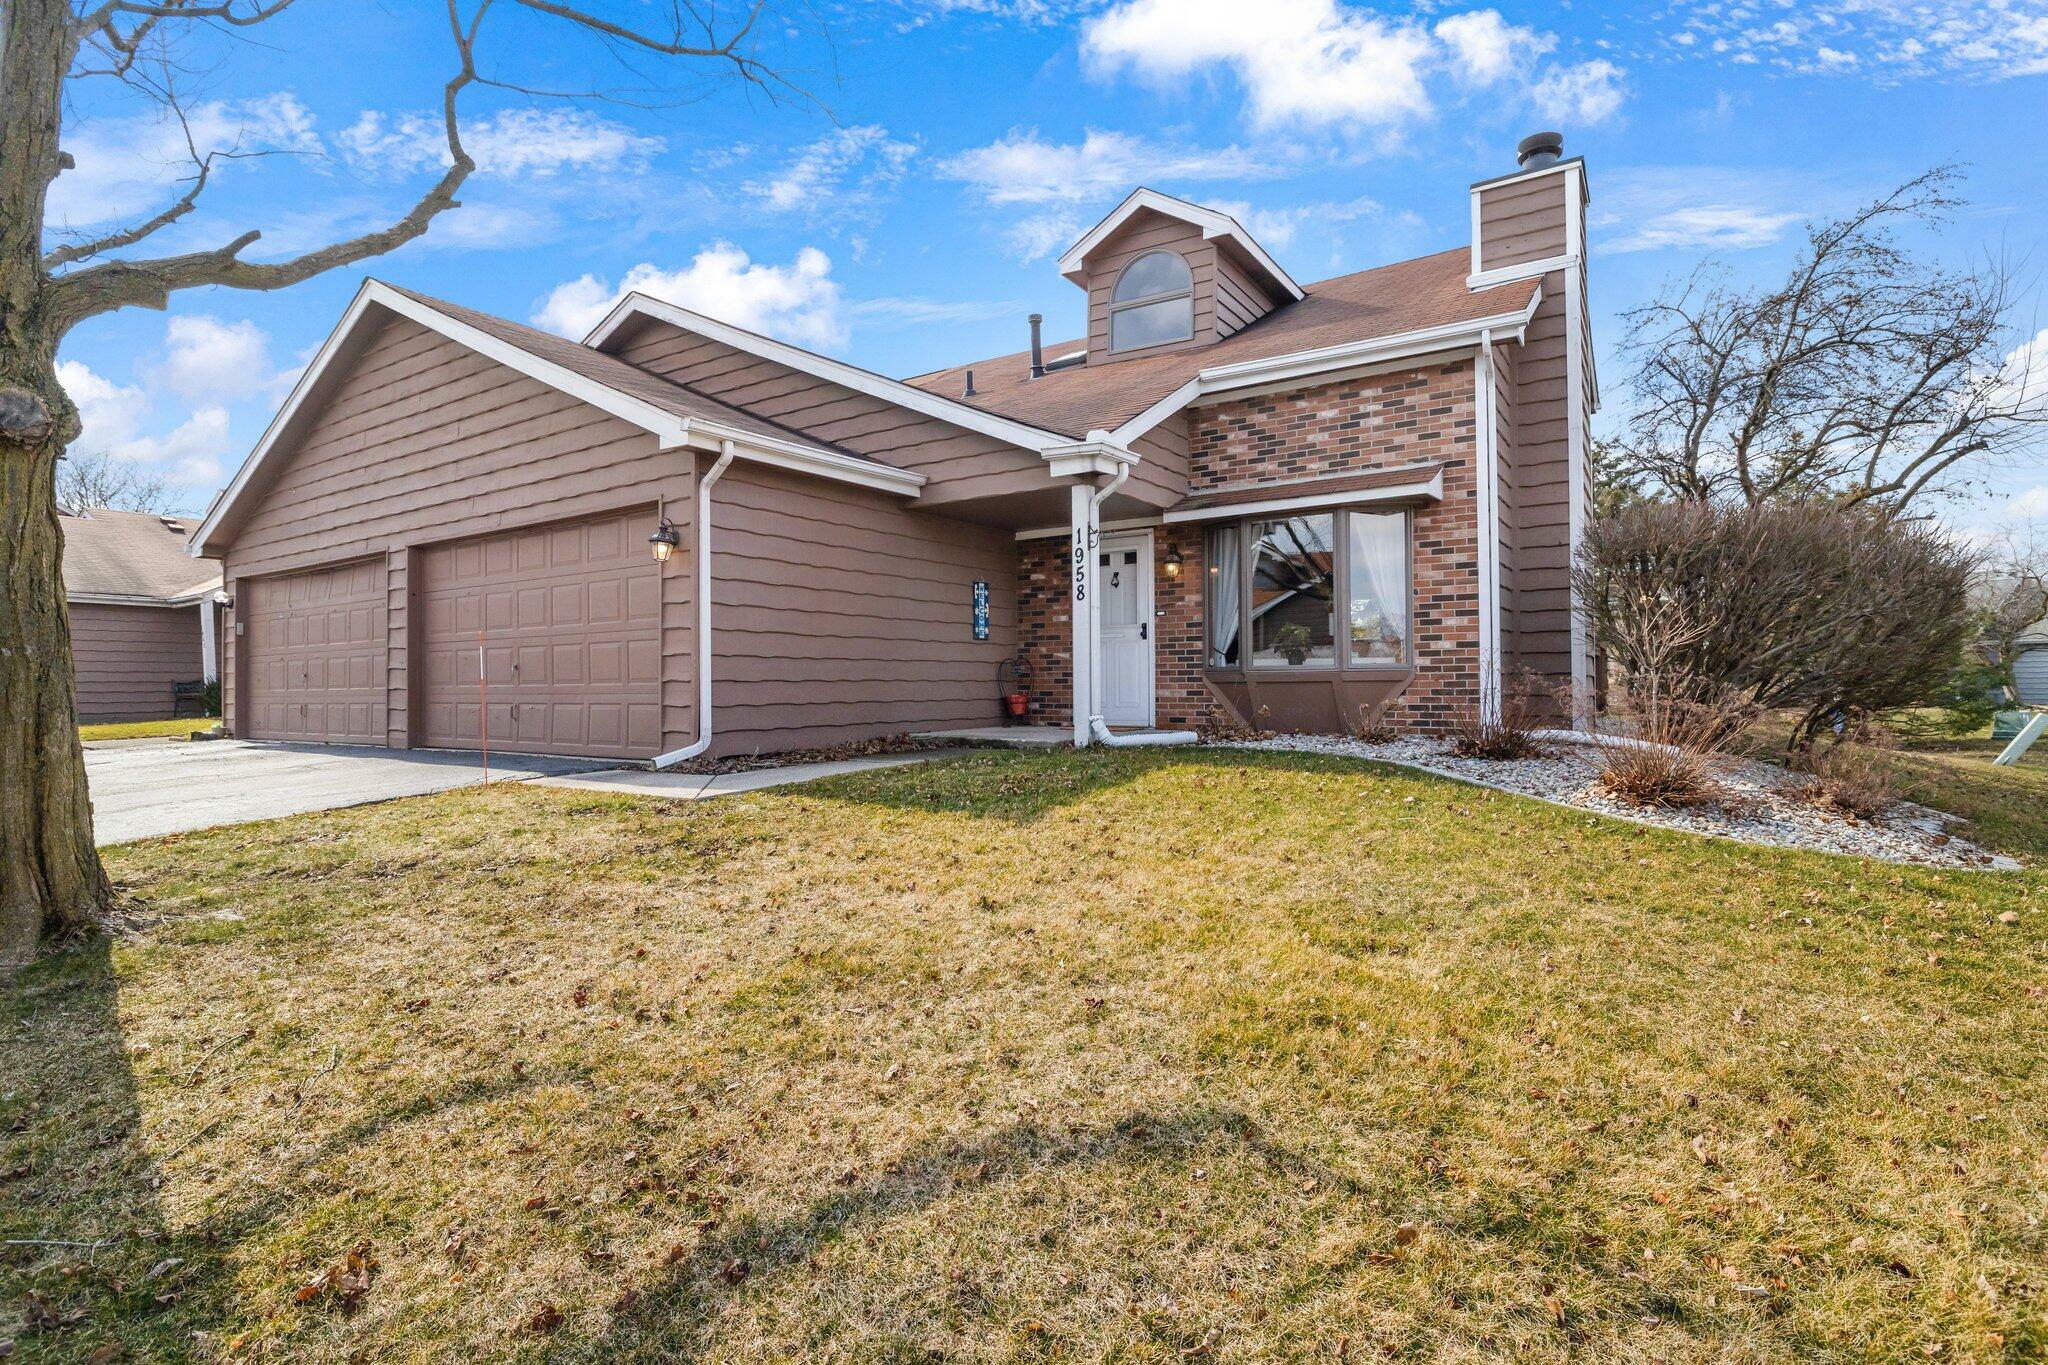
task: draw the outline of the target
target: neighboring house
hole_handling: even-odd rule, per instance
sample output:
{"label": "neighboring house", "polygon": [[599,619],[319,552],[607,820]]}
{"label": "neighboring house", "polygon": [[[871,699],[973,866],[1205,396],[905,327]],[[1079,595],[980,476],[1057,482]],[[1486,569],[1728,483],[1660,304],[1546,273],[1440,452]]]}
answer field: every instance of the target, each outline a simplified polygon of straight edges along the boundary
{"label": "neighboring house", "polygon": [[2042,622],[2031,628],[2017,638],[2012,670],[2017,699],[2025,706],[2048,707],[2048,622]]}
{"label": "neighboring house", "polygon": [[[1031,718],[1089,740],[1091,714],[1122,728],[1229,720],[1337,732],[1379,707],[1392,725],[1435,730],[1465,708],[1497,706],[1504,673],[1523,668],[1583,689],[1592,660],[1567,569],[1589,508],[1586,421],[1596,402],[1584,280],[1584,167],[1531,138],[1519,170],[1470,187],[1471,246],[1303,286],[1231,216],[1141,188],[1065,253],[1059,269],[1087,298],[1081,337],[1016,352],[900,382],[643,296],[630,296],[581,344],[375,281],[366,284],[194,538],[196,551],[224,558],[234,608],[225,678],[232,731],[246,737],[465,748],[518,750],[647,758],[771,751],[995,722],[999,664],[1020,657]],[[708,568],[708,631],[697,583]]]}
{"label": "neighboring house", "polygon": [[69,609],[79,720],[86,724],[173,718],[175,686],[214,680],[217,670],[222,574],[218,562],[191,558],[185,546],[196,525],[190,518],[104,509],[65,510],[59,515],[64,539],[63,574]]}

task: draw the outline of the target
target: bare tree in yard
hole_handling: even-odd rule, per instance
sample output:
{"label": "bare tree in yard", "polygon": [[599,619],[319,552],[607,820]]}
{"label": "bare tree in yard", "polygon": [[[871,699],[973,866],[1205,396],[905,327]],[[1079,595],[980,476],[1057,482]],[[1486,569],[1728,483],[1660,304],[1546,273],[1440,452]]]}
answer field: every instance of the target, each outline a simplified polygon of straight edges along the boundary
{"label": "bare tree in yard", "polygon": [[1635,411],[1611,453],[1610,477],[1686,500],[1762,502],[1819,497],[1897,512],[1929,498],[1961,491],[1973,474],[2048,437],[2048,357],[2033,355],[2014,323],[2016,284],[2012,268],[1996,260],[1968,270],[1947,269],[1914,256],[1897,241],[1899,228],[1942,224],[1961,207],[1958,170],[1942,166],[1843,218],[1809,227],[1806,246],[1784,283],[1755,291],[1732,287],[1722,272],[1705,266],[1666,297],[1626,315]]}
{"label": "bare tree in yard", "polygon": [[56,497],[60,505],[76,510],[103,508],[131,511],[160,512],[167,510],[168,485],[164,478],[127,461],[120,460],[105,451],[69,451],[59,461],[56,472]]}
{"label": "bare tree in yard", "polygon": [[[413,0],[446,27],[452,60],[439,102],[446,143],[446,169],[414,204],[379,229],[280,260],[249,259],[260,233],[252,227],[200,249],[149,255],[142,244],[192,214],[224,161],[240,152],[193,149],[184,188],[156,213],[97,238],[51,242],[44,217],[50,188],[73,163],[63,147],[65,115],[82,82],[117,82],[185,124],[183,45],[252,35],[292,9],[293,0],[0,0],[0,971],[31,957],[41,934],[83,931],[109,899],[110,887],[94,847],[76,715],[56,497],[58,460],[80,429],[78,410],[58,382],[55,357],[67,332],[87,319],[126,307],[164,308],[173,292],[207,286],[272,291],[392,250],[426,233],[437,216],[458,206],[457,193],[477,166],[462,143],[459,106],[470,87],[495,87],[531,97],[602,98],[606,96],[536,87],[478,67],[479,41],[488,19],[513,13],[601,45],[643,90],[659,91],[662,83],[641,68],[674,62],[749,84],[773,98],[801,93],[758,55],[769,0],[753,0],[730,16],[680,0]],[[514,53],[540,48],[528,30]]]}

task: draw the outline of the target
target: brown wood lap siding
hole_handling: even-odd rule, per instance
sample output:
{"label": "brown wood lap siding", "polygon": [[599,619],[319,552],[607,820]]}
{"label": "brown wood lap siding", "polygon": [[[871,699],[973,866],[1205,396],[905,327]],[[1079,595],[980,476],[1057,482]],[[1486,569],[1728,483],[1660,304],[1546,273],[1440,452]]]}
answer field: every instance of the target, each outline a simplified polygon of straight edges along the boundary
{"label": "brown wood lap siding", "polygon": [[173,711],[172,685],[200,681],[203,672],[199,607],[163,607],[72,603],[69,607],[79,720],[88,724],[171,718]]}
{"label": "brown wood lap siding", "polygon": [[738,405],[800,433],[892,466],[925,474],[929,480],[919,502],[926,507],[1044,488],[1048,478],[1038,455],[989,436],[982,435],[664,323],[648,320],[622,334],[613,349],[624,359],[725,402]]}
{"label": "brown wood lap siding", "polygon": [[[240,586],[253,577],[374,556],[383,561],[387,632],[382,743],[403,744],[416,729],[417,699],[408,688],[416,623],[408,610],[413,547],[666,502],[672,513],[686,512],[696,479],[690,453],[659,451],[653,436],[406,320],[394,320],[367,340],[292,449],[275,452],[278,467],[265,494],[227,551],[226,570],[242,624]],[[692,680],[687,665],[688,581],[673,562],[663,580],[664,653],[685,658],[663,682],[664,748],[687,742],[694,729]],[[246,637],[233,627],[226,635],[229,706],[240,708],[238,659]]]}
{"label": "brown wood lap siding", "polygon": [[[1008,532],[903,509],[891,498],[753,465],[738,464],[714,487],[714,753],[730,755],[834,744],[902,732],[994,723],[997,664],[1016,650],[1016,542]],[[990,585],[990,639],[977,643],[972,635],[972,583]]]}

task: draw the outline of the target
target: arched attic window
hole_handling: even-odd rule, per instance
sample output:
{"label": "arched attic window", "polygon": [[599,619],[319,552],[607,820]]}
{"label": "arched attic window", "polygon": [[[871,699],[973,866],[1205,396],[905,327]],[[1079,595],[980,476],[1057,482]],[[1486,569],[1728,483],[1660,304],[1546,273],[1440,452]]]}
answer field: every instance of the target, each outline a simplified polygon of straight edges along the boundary
{"label": "arched attic window", "polygon": [[1140,256],[1125,266],[1112,291],[1109,312],[1111,352],[1131,350],[1189,340],[1193,336],[1191,272],[1182,256],[1170,250],[1156,250]]}

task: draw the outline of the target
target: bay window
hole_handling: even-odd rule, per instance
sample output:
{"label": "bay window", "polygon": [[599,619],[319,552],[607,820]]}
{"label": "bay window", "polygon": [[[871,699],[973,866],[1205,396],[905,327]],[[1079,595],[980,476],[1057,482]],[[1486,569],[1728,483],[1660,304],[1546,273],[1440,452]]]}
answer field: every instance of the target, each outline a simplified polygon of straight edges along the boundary
{"label": "bay window", "polygon": [[1253,669],[1262,676],[1336,670],[1402,669],[1412,662],[1410,516],[1406,510],[1338,509],[1212,525],[1205,540],[1207,664],[1211,670]]}

